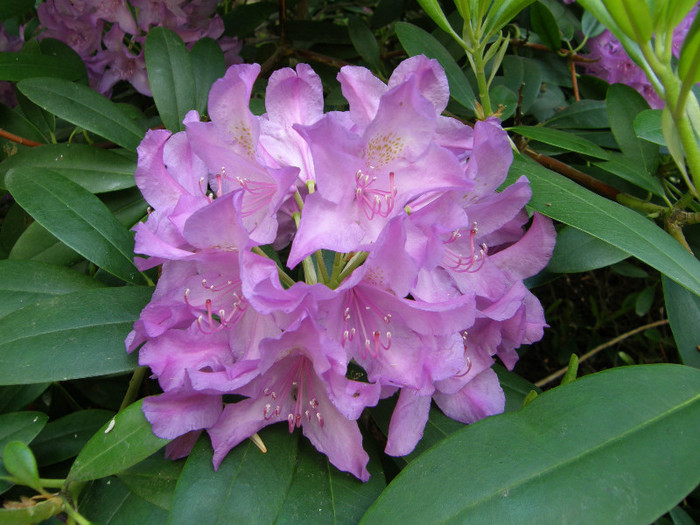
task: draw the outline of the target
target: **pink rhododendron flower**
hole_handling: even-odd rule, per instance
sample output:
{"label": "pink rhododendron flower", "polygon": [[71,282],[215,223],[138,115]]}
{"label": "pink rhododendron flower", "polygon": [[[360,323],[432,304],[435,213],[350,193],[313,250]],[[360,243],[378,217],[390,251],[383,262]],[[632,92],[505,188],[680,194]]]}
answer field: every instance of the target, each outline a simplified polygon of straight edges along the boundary
{"label": "pink rhododendron flower", "polygon": [[[304,64],[274,72],[267,84],[266,113],[258,117],[249,111],[250,94],[260,69],[258,65],[235,65],[211,88],[208,120],[191,111],[184,120],[186,132],[150,131],[140,146],[136,181],[154,211],[136,229],[136,251],[151,258],[137,260],[141,268],[163,265],[155,293],[126,341],[129,352],[140,347],[140,364],[150,367],[164,393],[144,400],[144,411],[156,434],[171,440],[168,457],[187,456],[201,431],[210,434],[216,468],[234,446],[268,425],[283,421],[291,433],[298,429],[338,468],[366,481],[368,460],[357,421],[364,409],[398,392],[398,400],[390,423],[386,453],[408,455],[422,436],[432,401],[453,418],[467,424],[504,410],[505,396],[491,367],[497,357],[510,369],[517,359],[516,347],[540,338],[545,322],[542,307],[521,281],[544,268],[554,246],[554,230],[549,219],[524,212],[531,193],[525,176],[498,194],[513,159],[507,135],[495,118],[469,126],[441,115],[449,98],[446,76],[436,61],[420,56],[402,62],[385,85],[364,68],[346,67],[338,74],[350,111],[324,113],[321,80]],[[349,365],[364,372],[349,377]]]}

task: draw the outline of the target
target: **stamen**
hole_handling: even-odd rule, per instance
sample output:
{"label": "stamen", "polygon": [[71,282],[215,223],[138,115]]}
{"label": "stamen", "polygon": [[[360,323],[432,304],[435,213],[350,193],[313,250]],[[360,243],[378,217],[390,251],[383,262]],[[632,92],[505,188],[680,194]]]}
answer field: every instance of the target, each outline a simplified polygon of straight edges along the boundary
{"label": "stamen", "polygon": [[394,207],[397,190],[394,183],[394,172],[389,173],[389,190],[382,190],[370,187],[376,182],[377,178],[373,176],[364,175],[360,169],[356,174],[356,184],[355,197],[362,208],[368,220],[372,220],[376,214],[386,219],[392,211]]}
{"label": "stamen", "polygon": [[[380,330],[377,326],[389,325],[391,321],[391,314],[382,312],[374,302],[356,289],[348,292],[346,296],[346,305],[344,318],[345,328],[343,335],[343,344],[353,341],[356,333],[360,333],[362,342],[358,344],[360,355],[363,359],[369,355],[375,358],[379,353],[380,348],[387,350],[391,347],[391,332],[387,330]],[[382,341],[382,332],[386,341]]]}
{"label": "stamen", "polygon": [[[486,244],[481,244],[477,253],[475,245],[475,238],[478,230],[475,222],[469,233],[469,244],[470,256],[465,256],[451,249],[446,247],[442,263],[444,267],[460,273],[466,272],[471,273],[476,273],[483,267],[488,250]],[[459,231],[453,232],[448,240],[443,243],[447,245],[456,241],[462,236]]]}

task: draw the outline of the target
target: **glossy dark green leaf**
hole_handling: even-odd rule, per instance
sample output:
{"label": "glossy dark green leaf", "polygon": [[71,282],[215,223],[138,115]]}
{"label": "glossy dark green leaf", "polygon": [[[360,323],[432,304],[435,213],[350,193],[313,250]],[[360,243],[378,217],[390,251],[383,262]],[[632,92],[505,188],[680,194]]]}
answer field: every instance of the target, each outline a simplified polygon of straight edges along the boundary
{"label": "glossy dark green leaf", "polygon": [[159,113],[164,125],[170,130],[179,131],[184,129],[182,122],[186,113],[196,107],[196,85],[190,56],[184,43],[177,33],[164,27],[154,27],[147,35],[145,45],[145,58],[149,84]]}
{"label": "glossy dark green leaf", "polygon": [[47,296],[56,296],[81,290],[102,287],[104,285],[85,275],[76,272],[68,268],[32,261],[2,260],[0,264],[0,318],[13,311],[21,308]]}
{"label": "glossy dark green leaf", "polygon": [[[167,521],[167,512],[161,508],[146,501],[133,493],[116,477],[109,477],[105,479],[97,480],[88,484],[81,494],[79,512],[92,522],[102,525],[165,525]],[[198,521],[204,525],[207,523],[208,515],[202,515]]]}
{"label": "glossy dark green leaf", "polygon": [[[4,105],[0,104],[0,120],[3,124],[1,128],[22,138],[37,142],[41,144],[45,143],[45,139],[40,130],[23,115],[18,110],[18,108],[11,109]],[[18,153],[25,146],[20,146],[13,142],[8,150],[12,153]]]}
{"label": "glossy dark green leaf", "polygon": [[310,445],[298,443],[307,440],[298,433],[288,434],[287,425],[274,425],[264,429],[259,433],[269,452],[263,454],[250,440],[240,444],[229,453],[217,471],[213,472],[211,445],[208,438],[199,439],[188,459],[179,481],[171,507],[169,525],[192,523],[198,516],[207,515],[211,524],[248,523],[264,524],[299,523],[356,523],[369,505],[383,488],[383,477],[376,462],[371,461],[369,468],[372,477],[365,485],[349,474],[338,471]]}
{"label": "glossy dark green leaf", "polygon": [[567,226],[558,232],[555,248],[547,268],[550,272],[559,273],[570,273],[583,272],[608,266],[628,258],[629,254],[601,240],[573,227]]}
{"label": "glossy dark green leaf", "polygon": [[402,46],[410,56],[421,54],[438,60],[444,69],[447,76],[452,98],[468,109],[474,109],[475,96],[467,79],[462,71],[450,54],[433,36],[417,26],[404,22],[400,22],[395,25],[395,30]]}
{"label": "glossy dark green leaf", "polygon": [[[32,102],[20,92],[15,89],[15,95],[18,105],[22,112],[27,118],[42,134],[44,140],[42,142],[50,143],[51,139],[51,133],[55,132],[55,116],[44,110]],[[0,184],[3,178],[0,175]],[[10,159],[15,156],[13,155]]]}
{"label": "glossy dark green leaf", "polygon": [[173,461],[165,457],[162,452],[157,452],[151,456],[128,469],[121,472],[117,475],[120,481],[126,485],[133,494],[167,511],[170,507],[179,477],[185,464],[184,460]]}
{"label": "glossy dark green leaf", "polygon": [[29,507],[17,509],[0,509],[0,522],[4,525],[29,525],[37,523],[42,523],[46,520],[60,513],[63,508],[63,500],[55,496],[47,500],[37,502],[35,505]]}
{"label": "glossy dark green leaf", "polygon": [[541,213],[581,230],[634,256],[658,270],[695,293],[700,294],[700,263],[672,237],[652,222],[630,209],[592,193],[569,180],[542,167],[529,159],[520,156],[515,158],[509,173],[509,179],[513,180],[524,174],[530,181],[533,193],[529,206]]}
{"label": "glossy dark green leaf", "polygon": [[[27,444],[33,440],[39,433],[46,424],[48,417],[46,414],[38,412],[16,412],[8,414],[0,414],[0,452],[4,449],[7,444],[13,441],[20,441]],[[12,485],[10,483],[0,480],[0,495]],[[7,476],[6,472],[0,460],[0,476]]]}
{"label": "glossy dark green leaf", "polygon": [[662,130],[662,110],[647,109],[638,113],[634,120],[633,125],[635,132],[638,137],[659,145],[665,145],[665,141]]}
{"label": "glossy dark green leaf", "polygon": [[659,179],[656,178],[647,172],[642,164],[635,160],[611,151],[608,161],[600,162],[593,162],[594,165],[655,195],[660,196],[666,195],[664,189]]}
{"label": "glossy dark green leaf", "polygon": [[195,81],[195,108],[200,114],[204,114],[207,109],[208,97],[210,89],[214,81],[224,76],[226,68],[225,58],[223,52],[217,43],[212,38],[204,38],[197,41],[192,47],[190,51],[191,62]]}
{"label": "glossy dark green leaf", "polygon": [[543,4],[539,2],[535,2],[530,7],[530,22],[533,30],[550,50],[557,52],[561,46],[561,33],[554,16],[548,8]]}
{"label": "glossy dark green leaf", "polygon": [[136,367],[137,360],[135,354],[127,355],[123,342],[154,290],[150,287],[124,287],[82,291],[41,300],[0,319],[0,385],[39,383],[129,371]]}
{"label": "glossy dark green leaf", "polygon": [[67,478],[74,481],[82,481],[103,478],[123,471],[151,455],[166,445],[169,441],[159,438],[153,434],[150,423],[145,419],[142,410],[143,400],[139,400],[120,412],[106,424],[98,430],[81,451],[75,461]]}
{"label": "glossy dark green leaf", "polygon": [[40,466],[52,465],[76,456],[91,436],[110,419],[114,416],[113,412],[107,410],[89,409],[71,413],[47,424],[30,446],[33,451],[37,461]]}
{"label": "glossy dark green leaf", "polygon": [[4,386],[0,387],[0,413],[8,413],[21,410],[25,408],[33,401],[39,397],[48,387],[51,383],[36,383],[38,384]]}
{"label": "glossy dark green leaf", "polygon": [[80,185],[92,193],[101,193],[119,190],[135,186],[134,173],[136,166],[136,161],[112,151],[81,144],[48,144],[41,147],[23,150],[0,164],[0,189],[5,189],[4,177],[12,169],[23,167],[32,169],[39,173],[47,169],[60,174],[66,178]]}
{"label": "glossy dark green leaf", "polygon": [[641,164],[649,174],[655,173],[659,163],[659,149],[658,145],[639,139],[635,133],[634,120],[639,113],[650,108],[648,103],[636,90],[623,84],[612,84],[608,90],[606,100],[607,111],[611,129],[624,155]]}
{"label": "glossy dark green leaf", "polygon": [[574,103],[557,113],[545,123],[549,127],[554,127],[564,129],[600,129],[609,127],[608,119],[605,102],[596,100],[585,99]]}
{"label": "glossy dark green leaf", "polygon": [[16,201],[43,226],[64,243],[106,271],[126,281],[139,283],[144,281],[133,263],[133,238],[128,230],[122,226],[103,203],[96,197],[83,188],[60,175],[49,170],[45,170],[40,173],[25,167],[13,169],[6,177],[6,184]]}
{"label": "glossy dark green leaf", "polygon": [[353,17],[349,19],[348,28],[350,37],[356,50],[372,69],[379,72],[382,72],[382,64],[380,58],[380,52],[377,40],[374,34],[364,21],[358,18]]}
{"label": "glossy dark green leaf", "polygon": [[64,79],[68,81],[81,79],[84,71],[84,66],[81,68],[72,63],[67,63],[54,57],[48,56],[42,54],[3,52],[0,55],[0,80],[17,82],[25,79],[37,77],[47,77]]}
{"label": "glossy dark green leaf", "polygon": [[227,14],[222,17],[226,29],[225,34],[235,36],[241,38],[254,35],[255,29],[263,23],[273,14],[278,12],[278,7],[276,3],[263,1],[263,2],[250,3],[241,5],[237,5]]}
{"label": "glossy dark green leaf", "polygon": [[518,99],[517,93],[505,85],[493,85],[489,92],[492,106],[499,108],[502,119],[507,119],[513,115],[517,109]]}
{"label": "glossy dark green leaf", "polygon": [[10,476],[14,477],[18,483],[32,488],[37,491],[40,491],[42,487],[39,481],[39,473],[37,464],[30,448],[24,443],[20,441],[11,441],[5,445],[2,454],[3,462],[3,466]]}
{"label": "glossy dark green leaf", "polygon": [[22,81],[17,84],[18,89],[32,101],[49,112],[127,149],[134,150],[139,144],[145,132],[120,109],[118,105],[88,87],[57,78],[31,78]]}
{"label": "glossy dark green leaf", "polygon": [[698,320],[700,316],[700,296],[691,293],[686,289],[663,276],[663,288],[667,313],[670,324],[682,362],[687,365],[700,368],[700,324]]}
{"label": "glossy dark green leaf", "polygon": [[11,2],[0,2],[0,21],[3,21],[15,16],[21,15],[34,8],[35,2],[34,0],[14,0]]}
{"label": "glossy dark green leaf", "polygon": [[522,94],[521,111],[526,114],[540,93],[540,89],[542,84],[542,77],[541,70],[538,64],[535,60],[530,59],[513,55],[508,55],[503,58],[502,64],[504,75],[504,83],[510,90],[517,94],[522,89]]}
{"label": "glossy dark green leaf", "polygon": [[[485,419],[458,431],[409,464],[382,494],[360,522],[365,525],[380,523],[606,523],[626,524],[649,523],[671,508],[700,481],[700,457],[697,453],[697,437],[700,432],[700,371],[689,367],[667,364],[618,368],[591,375],[541,394],[522,410]],[[674,472],[659,484],[658,472]]]}
{"label": "glossy dark green leaf", "polygon": [[597,145],[587,140],[570,133],[556,129],[537,126],[513,126],[510,130],[528,138],[564,149],[570,151],[579,153],[597,158],[604,159],[608,159],[608,153]]}
{"label": "glossy dark green leaf", "polygon": [[[70,45],[60,40],[53,38],[43,38],[38,43],[39,50],[41,54],[52,58],[57,62],[63,63],[66,68],[79,72],[79,76],[71,79],[81,84],[88,85],[88,75],[86,65],[81,56],[76,51],[72,49]],[[26,42],[23,51],[27,48]]]}

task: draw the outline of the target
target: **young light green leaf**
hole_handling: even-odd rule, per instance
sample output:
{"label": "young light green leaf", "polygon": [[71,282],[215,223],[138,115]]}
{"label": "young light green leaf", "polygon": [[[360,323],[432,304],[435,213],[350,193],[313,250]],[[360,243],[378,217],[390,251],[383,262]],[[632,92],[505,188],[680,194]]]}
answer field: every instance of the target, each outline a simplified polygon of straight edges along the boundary
{"label": "young light green leaf", "polygon": [[191,58],[184,43],[177,33],[165,27],[155,27],[148,32],[145,43],[145,59],[149,83],[158,111],[165,126],[172,131],[178,131],[185,130],[182,121],[186,113],[196,107],[196,87]]}
{"label": "young light green leaf", "polygon": [[75,461],[68,475],[68,479],[74,481],[83,481],[103,478],[123,471],[151,455],[167,444],[168,440],[159,438],[153,434],[150,423],[146,420],[142,410],[143,400],[139,400],[120,412],[111,420],[96,432],[81,451]]}
{"label": "young light green leaf", "polygon": [[5,385],[38,383],[117,373],[132,370],[138,365],[135,354],[127,355],[123,342],[154,290],[148,287],[121,287],[82,291],[41,300],[0,319],[0,384]]}
{"label": "young light green leaf", "polygon": [[691,293],[686,289],[663,276],[663,288],[666,308],[669,321],[682,362],[687,365],[700,368],[700,325],[697,321],[700,317],[700,296]]}
{"label": "young light green leaf", "polygon": [[216,41],[210,38],[202,38],[193,45],[190,51],[191,61],[195,80],[196,94],[196,103],[195,108],[200,114],[204,114],[207,110],[208,97],[210,89],[214,81],[224,76],[226,69],[226,64],[223,52]]}
{"label": "young light green leaf", "polygon": [[46,500],[38,502],[34,505],[27,507],[15,509],[0,509],[0,522],[4,525],[29,525],[38,523],[42,523],[46,520],[61,513],[63,509],[63,500],[57,496],[53,496]]}
{"label": "young light green leaf", "polygon": [[532,4],[535,0],[501,0],[493,3],[493,4],[487,15],[486,24],[484,35],[488,37],[496,33],[507,24],[519,13],[525,9],[528,5]]}
{"label": "young light green leaf", "polygon": [[5,445],[2,456],[3,458],[3,465],[7,472],[16,479],[18,483],[32,488],[37,491],[41,491],[42,487],[39,481],[39,473],[37,463],[31,450],[27,445],[20,441],[11,441]]}
{"label": "young light green leaf", "polygon": [[696,17],[683,43],[679,59],[678,68],[678,74],[685,89],[689,88],[700,81],[700,17]]}
{"label": "young light green leaf", "polygon": [[450,89],[451,96],[458,102],[468,109],[474,110],[475,96],[467,79],[462,71],[450,54],[434,37],[419,27],[405,22],[398,22],[395,26],[396,33],[402,46],[411,57],[422,53],[431,58],[437,59],[446,72]]}
{"label": "young light green leaf", "polygon": [[608,12],[622,32],[631,39],[637,42],[647,42],[651,38],[653,31],[653,24],[650,12],[646,2],[637,0],[602,0]]}
{"label": "young light green leaf", "polygon": [[575,227],[610,244],[650,265],[693,292],[700,295],[700,262],[687,251],[672,237],[652,222],[632,210],[597,195],[581,187],[569,180],[542,167],[529,159],[519,156],[514,161],[509,172],[509,180],[514,180],[525,173],[530,181],[533,193],[529,206],[538,212]]}
{"label": "young light green leaf", "polygon": [[[617,368],[588,376],[541,394],[521,411],[488,418],[463,428],[416,459],[399,474],[363,517],[361,524],[398,523],[650,523],[672,507],[700,481],[700,457],[697,453],[697,437],[700,432],[700,370],[678,365],[663,364]],[[658,471],[667,469],[675,474],[662,484],[658,484]]]}
{"label": "young light green leaf", "polygon": [[116,153],[112,151],[81,144],[48,144],[44,146],[20,151],[0,164],[0,189],[5,189],[4,178],[11,169],[22,167],[30,168],[38,172],[49,169],[80,185],[92,193],[104,193],[129,188],[135,186],[134,173],[136,166],[136,160]]}
{"label": "young light green leaf", "polygon": [[561,33],[556,20],[549,9],[543,4],[539,2],[535,2],[530,7],[530,21],[533,31],[537,34],[547,47],[553,51],[558,52],[561,46]]}
{"label": "young light green leaf", "polygon": [[125,115],[118,105],[88,87],[57,78],[31,78],[20,81],[17,86],[20,91],[36,104],[48,111],[76,125],[103,137],[108,140],[130,150],[135,150],[143,137],[145,131]]}
{"label": "young light green leaf", "polygon": [[15,199],[35,220],[68,246],[106,271],[126,281],[134,283],[142,283],[143,279],[133,262],[133,237],[99,199],[80,186],[49,169],[38,173],[26,167],[12,169],[6,176],[6,184]]}
{"label": "young light green leaf", "polygon": [[14,311],[31,304],[42,298],[64,294],[87,289],[103,287],[103,284],[85,275],[64,267],[33,261],[1,260],[0,265],[0,318]]}
{"label": "young light green leaf", "polygon": [[418,0],[418,2],[426,13],[438,26],[441,29],[447,33],[458,42],[462,42],[461,38],[454,30],[447,19],[439,4],[438,0]]}
{"label": "young light green leaf", "polygon": [[612,245],[575,228],[568,226],[558,232],[554,251],[547,267],[548,271],[556,273],[572,273],[588,271],[608,266],[628,258],[629,254]]}
{"label": "young light green leaf", "polygon": [[588,11],[584,11],[581,21],[581,30],[584,36],[590,38],[597,36],[602,33],[606,29],[604,25],[595,18],[595,16]]}
{"label": "young light green leaf", "polygon": [[607,152],[595,144],[587,140],[570,133],[556,129],[537,126],[515,126],[508,129],[528,138],[567,150],[602,159],[608,159],[609,156]]}

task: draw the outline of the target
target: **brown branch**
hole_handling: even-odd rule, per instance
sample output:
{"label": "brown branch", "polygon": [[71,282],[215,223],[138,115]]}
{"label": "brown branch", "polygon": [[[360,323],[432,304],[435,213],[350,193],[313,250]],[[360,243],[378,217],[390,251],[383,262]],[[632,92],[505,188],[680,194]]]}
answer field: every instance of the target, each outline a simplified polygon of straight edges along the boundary
{"label": "brown branch", "polygon": [[[611,340],[596,347],[582,356],[579,360],[580,363],[590,358],[601,351],[612,346],[629,337],[644,330],[667,324],[670,322],[666,319],[647,324],[627,332]],[[564,375],[567,371],[569,367],[565,367],[535,383],[535,386],[540,387],[544,386]]]}
{"label": "brown branch", "polygon": [[44,144],[28,139],[22,137],[11,133],[0,128],[0,137],[4,138],[13,142],[30,147],[35,147],[44,145]]}
{"label": "brown branch", "polygon": [[568,65],[571,75],[575,101],[578,102],[580,101],[580,97],[578,85],[576,71],[575,66],[575,62],[570,56],[567,60]]}
{"label": "brown branch", "polygon": [[589,175],[553,158],[538,153],[528,147],[526,147],[521,151],[536,161],[543,166],[558,173],[607,198],[615,201],[617,196],[621,192],[615,188]]}
{"label": "brown branch", "polygon": [[[539,51],[549,52],[553,52],[550,48],[544,45],[533,43],[518,39],[511,39],[509,43],[513,46],[525,47]],[[561,49],[556,53],[563,56],[567,56],[572,60],[576,62],[587,63],[597,62],[600,58],[589,58],[573,53],[569,50],[565,49]]]}

